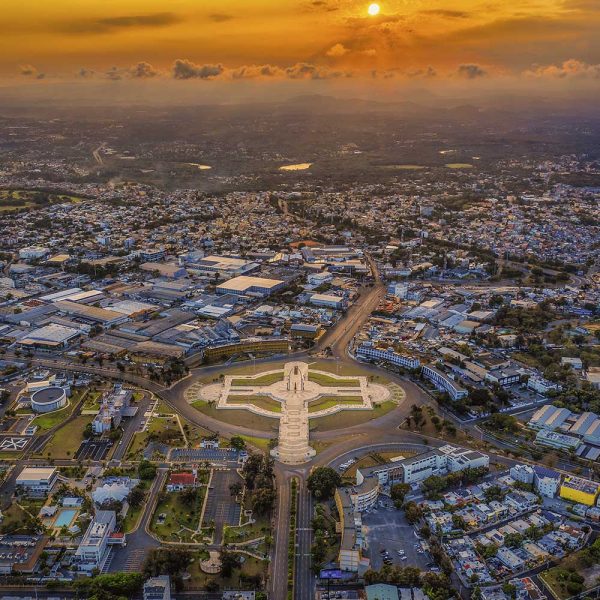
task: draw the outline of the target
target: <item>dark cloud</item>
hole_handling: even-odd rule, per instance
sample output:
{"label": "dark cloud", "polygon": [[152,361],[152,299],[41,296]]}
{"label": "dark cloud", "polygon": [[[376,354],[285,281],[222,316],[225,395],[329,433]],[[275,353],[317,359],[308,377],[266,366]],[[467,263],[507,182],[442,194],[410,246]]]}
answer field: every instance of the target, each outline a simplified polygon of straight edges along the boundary
{"label": "dark cloud", "polygon": [[210,64],[198,65],[186,59],[177,59],[173,65],[172,72],[175,79],[185,80],[188,79],[211,79],[220,76],[226,69],[220,64]]}
{"label": "dark cloud", "polygon": [[461,77],[472,80],[472,79],[476,79],[487,76],[487,72],[477,64],[461,64],[457,70],[457,74]]}
{"label": "dark cloud", "polygon": [[210,80],[217,79],[255,79],[259,78],[270,79],[285,79],[298,80],[302,79],[315,80],[343,78],[353,76],[349,72],[334,70],[311,63],[297,63],[288,67],[281,67],[269,64],[259,65],[245,65],[235,68],[228,68],[220,64],[196,64],[186,59],[179,59],[174,62],[172,69],[172,74],[175,79],[183,80],[196,79]]}
{"label": "dark cloud", "polygon": [[448,18],[467,18],[470,16],[468,12],[464,11],[444,9],[429,9],[427,10],[423,10],[418,14],[433,16],[438,16]]}
{"label": "dark cloud", "polygon": [[232,15],[221,13],[214,13],[209,15],[209,19],[214,22],[220,23],[221,22],[226,22],[231,20],[235,17]]}
{"label": "dark cloud", "polygon": [[132,78],[139,79],[146,79],[155,77],[159,75],[159,71],[147,62],[140,62],[129,70],[129,73]]}
{"label": "dark cloud", "polygon": [[166,12],[143,15],[135,15],[89,20],[82,20],[64,24],[58,28],[63,33],[76,35],[83,34],[102,34],[109,33],[120,30],[125,30],[146,27],[165,27],[180,22],[181,18],[174,13]]}

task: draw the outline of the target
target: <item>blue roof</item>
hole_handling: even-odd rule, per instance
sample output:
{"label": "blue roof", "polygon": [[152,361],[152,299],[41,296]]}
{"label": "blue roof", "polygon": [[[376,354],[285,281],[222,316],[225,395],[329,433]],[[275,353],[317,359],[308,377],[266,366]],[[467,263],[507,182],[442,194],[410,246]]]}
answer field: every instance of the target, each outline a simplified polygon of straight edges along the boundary
{"label": "blue roof", "polygon": [[543,466],[536,465],[532,467],[536,474],[541,477],[548,477],[556,479],[560,479],[560,474],[553,470]]}

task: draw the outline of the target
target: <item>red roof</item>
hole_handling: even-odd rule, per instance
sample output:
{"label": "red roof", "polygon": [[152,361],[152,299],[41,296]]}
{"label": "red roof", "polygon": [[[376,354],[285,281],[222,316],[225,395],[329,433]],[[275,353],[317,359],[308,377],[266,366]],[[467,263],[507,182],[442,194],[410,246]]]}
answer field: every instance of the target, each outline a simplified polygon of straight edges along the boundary
{"label": "red roof", "polygon": [[196,480],[196,476],[192,473],[174,473],[170,475],[169,482],[170,485],[194,485]]}

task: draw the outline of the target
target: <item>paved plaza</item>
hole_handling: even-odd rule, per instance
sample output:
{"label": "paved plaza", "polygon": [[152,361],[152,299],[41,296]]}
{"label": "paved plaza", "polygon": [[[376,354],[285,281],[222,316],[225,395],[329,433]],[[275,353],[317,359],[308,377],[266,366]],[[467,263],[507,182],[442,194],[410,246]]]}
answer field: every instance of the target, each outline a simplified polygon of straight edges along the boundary
{"label": "paved plaza", "polygon": [[187,402],[202,401],[215,404],[218,409],[244,409],[260,415],[279,419],[279,445],[271,452],[274,457],[285,464],[301,464],[311,459],[315,454],[309,443],[309,419],[331,415],[343,410],[372,410],[374,406],[392,398],[392,393],[387,386],[370,382],[366,376],[339,376],[328,372],[311,369],[306,362],[295,361],[286,363],[283,368],[252,375],[226,376],[222,382],[208,384],[194,383],[186,392]]}

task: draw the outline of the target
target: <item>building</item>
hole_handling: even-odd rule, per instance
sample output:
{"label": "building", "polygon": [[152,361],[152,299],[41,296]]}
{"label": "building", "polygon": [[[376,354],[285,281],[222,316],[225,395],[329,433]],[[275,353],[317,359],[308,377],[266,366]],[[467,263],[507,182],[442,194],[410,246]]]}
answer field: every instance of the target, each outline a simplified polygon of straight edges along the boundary
{"label": "building", "polygon": [[345,301],[343,297],[338,296],[329,294],[321,294],[317,293],[311,295],[309,299],[309,303],[315,306],[330,308],[337,310],[343,309],[345,305]]}
{"label": "building", "polygon": [[551,498],[555,496],[559,488],[561,477],[559,473],[557,472],[542,466],[537,465],[533,467],[534,475],[534,487],[540,495]]}
{"label": "building", "polygon": [[43,495],[49,493],[52,489],[58,477],[58,471],[56,467],[25,467],[18,476],[16,480],[16,486],[21,489],[26,493],[32,495]]}
{"label": "building", "polygon": [[422,368],[422,375],[433,383],[440,391],[447,392],[452,400],[458,400],[468,396],[468,391],[447,375],[430,365],[424,365]]}
{"label": "building", "polygon": [[443,475],[472,468],[489,468],[489,456],[473,450],[457,447],[450,445],[446,445],[418,455],[394,461],[381,465],[357,469],[356,476],[357,487],[351,489],[358,494],[358,486],[363,486],[371,478],[376,479],[379,485],[385,485],[400,482],[412,484],[422,481],[433,475]]}
{"label": "building", "polygon": [[197,480],[196,474],[192,472],[183,472],[179,473],[171,473],[166,488],[168,492],[177,492],[182,491],[185,489],[191,488],[196,486]]}
{"label": "building", "polygon": [[547,396],[548,393],[552,390],[558,390],[560,386],[541,377],[533,376],[528,379],[527,384],[528,389],[530,389],[543,396]]}
{"label": "building", "polygon": [[56,350],[64,348],[77,339],[81,334],[81,330],[61,325],[55,323],[51,323],[40,328],[33,330],[19,340],[18,339],[17,345],[24,348],[28,348],[44,350]]}
{"label": "building", "polygon": [[401,355],[395,352],[392,348],[382,349],[373,346],[371,342],[364,342],[356,349],[356,356],[362,358],[369,360],[381,360],[395,366],[411,369],[416,369],[420,367],[420,362],[418,359]]}
{"label": "building", "polygon": [[200,274],[212,275],[216,274],[225,277],[233,277],[245,275],[256,270],[261,266],[258,263],[252,262],[239,258],[227,256],[220,256],[212,255],[207,257],[197,258],[191,256],[187,258],[183,257],[179,258],[188,266],[189,270],[194,271]]}
{"label": "building", "polygon": [[36,260],[41,259],[49,255],[50,251],[47,247],[35,246],[31,246],[29,247],[21,248],[19,251],[19,258],[22,260]]}
{"label": "building", "polygon": [[360,513],[356,511],[348,489],[346,488],[337,488],[335,495],[335,500],[340,518],[339,530],[341,534],[340,548],[338,556],[338,560],[339,568],[343,571],[358,572],[362,561],[363,536],[362,525],[362,519]]}
{"label": "building", "polygon": [[532,467],[528,465],[518,464],[510,468],[510,476],[516,481],[523,483],[529,484],[533,484],[534,478],[534,471]]}
{"label": "building", "polygon": [[149,579],[144,583],[143,590],[143,600],[170,600],[171,596],[170,579],[168,575],[161,575],[163,576],[154,577]]}
{"label": "building", "polygon": [[398,586],[378,583],[380,584],[365,585],[366,600],[399,600]]}
{"label": "building", "polygon": [[236,355],[247,353],[255,354],[288,353],[289,351],[290,340],[286,337],[276,337],[272,338],[262,337],[245,338],[239,342],[215,344],[202,350],[202,354],[207,362],[212,362]]}
{"label": "building", "polygon": [[57,386],[50,386],[34,391],[31,397],[31,407],[34,412],[39,413],[45,413],[57,410],[63,407],[67,404],[67,398],[66,391],[64,388]]}
{"label": "building", "polygon": [[536,434],[535,443],[553,448],[569,450],[577,448],[581,443],[581,440],[577,437],[559,433],[558,432],[542,429]]}
{"label": "building", "polygon": [[540,429],[553,430],[558,428],[572,415],[571,411],[565,408],[559,408],[550,404],[546,404],[536,411],[528,423],[528,427],[535,430],[542,430]]}
{"label": "building", "polygon": [[79,571],[89,572],[95,569],[101,570],[104,565],[109,554],[109,540],[115,529],[116,525],[116,515],[115,511],[103,510],[99,510],[88,527],[75,553],[75,562]]}
{"label": "building", "polygon": [[37,563],[48,541],[46,537],[39,535],[0,535],[0,574],[5,575],[16,573],[30,574],[34,572]]}
{"label": "building", "polygon": [[573,476],[566,476],[560,488],[560,497],[567,500],[571,500],[577,503],[583,504],[587,506],[594,506],[600,490],[600,484],[596,482]]}
{"label": "building", "polygon": [[247,276],[239,276],[231,279],[226,282],[221,284],[216,287],[216,294],[230,294],[239,296],[244,295],[262,297],[266,297],[284,288],[287,282],[281,280]]}
{"label": "building", "polygon": [[[132,396],[132,391],[123,388],[119,385],[116,385],[113,391],[103,396],[100,408],[92,423],[93,432],[98,435],[111,430],[119,426],[124,416],[133,416],[130,414],[130,403]],[[135,412],[135,407],[131,407]]]}

